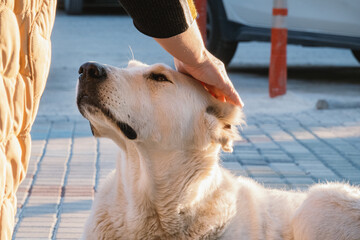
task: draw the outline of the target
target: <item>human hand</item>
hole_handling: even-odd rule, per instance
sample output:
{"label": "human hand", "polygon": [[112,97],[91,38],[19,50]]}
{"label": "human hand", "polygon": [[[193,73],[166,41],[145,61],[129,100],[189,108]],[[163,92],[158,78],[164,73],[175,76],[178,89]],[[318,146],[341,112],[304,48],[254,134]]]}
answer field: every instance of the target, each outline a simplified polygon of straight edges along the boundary
{"label": "human hand", "polygon": [[233,85],[227,74],[224,64],[218,59],[209,52],[206,49],[203,54],[203,60],[199,63],[195,65],[190,65],[183,62],[174,57],[175,66],[178,71],[191,76],[196,79],[202,82],[206,90],[219,100],[225,102],[229,102],[233,104],[238,106],[243,107],[244,105],[239,95]]}
{"label": "human hand", "polygon": [[202,37],[196,22],[196,20],[185,32],[169,38],[155,38],[156,41],[167,51],[174,57],[175,65],[176,69],[180,72],[190,75],[194,78],[202,82],[206,89],[216,98],[222,101],[226,101],[241,107],[244,105],[234,87],[227,74],[224,64],[207,50],[202,39]]}

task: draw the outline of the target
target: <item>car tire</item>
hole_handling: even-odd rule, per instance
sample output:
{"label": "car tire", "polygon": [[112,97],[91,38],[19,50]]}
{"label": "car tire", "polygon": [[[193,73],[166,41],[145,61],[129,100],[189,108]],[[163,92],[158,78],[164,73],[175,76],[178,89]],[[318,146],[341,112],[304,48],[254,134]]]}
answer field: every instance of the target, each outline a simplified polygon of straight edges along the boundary
{"label": "car tire", "polygon": [[207,34],[206,45],[207,49],[215,56],[221,60],[226,66],[229,64],[235,53],[238,43],[236,42],[229,42],[222,39],[221,33],[221,23],[220,10],[224,8],[219,6],[219,0],[207,0],[207,13],[206,36]]}
{"label": "car tire", "polygon": [[83,0],[65,0],[64,3],[64,8],[66,13],[69,14],[81,14],[83,9]]}
{"label": "car tire", "polygon": [[352,50],[352,52],[354,56],[360,64],[360,50]]}

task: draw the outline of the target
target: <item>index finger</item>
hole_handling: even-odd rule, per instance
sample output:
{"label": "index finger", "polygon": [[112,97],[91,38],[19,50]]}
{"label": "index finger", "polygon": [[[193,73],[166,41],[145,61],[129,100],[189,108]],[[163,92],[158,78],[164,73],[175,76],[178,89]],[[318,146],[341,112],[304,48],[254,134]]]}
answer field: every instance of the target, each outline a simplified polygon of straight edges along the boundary
{"label": "index finger", "polygon": [[221,86],[223,87],[214,87],[216,88],[225,95],[227,101],[233,104],[242,108],[244,105],[244,104],[236,90],[233,86],[230,80],[227,81],[230,81],[225,83]]}
{"label": "index finger", "polygon": [[225,101],[240,107],[242,108],[244,105],[240,97],[236,91],[232,86],[229,86],[230,89],[227,91],[231,93],[226,95],[225,88],[221,90],[215,86],[204,83],[203,84],[214,97],[221,101],[225,102]]}

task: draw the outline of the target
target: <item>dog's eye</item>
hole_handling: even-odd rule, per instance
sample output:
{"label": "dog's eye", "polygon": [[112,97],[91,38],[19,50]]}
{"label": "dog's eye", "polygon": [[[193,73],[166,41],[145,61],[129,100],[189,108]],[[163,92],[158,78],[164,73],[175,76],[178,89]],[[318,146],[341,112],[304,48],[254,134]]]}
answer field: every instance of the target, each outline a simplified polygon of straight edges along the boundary
{"label": "dog's eye", "polygon": [[158,73],[151,73],[148,78],[155,81],[160,82],[168,82],[172,83],[164,74]]}

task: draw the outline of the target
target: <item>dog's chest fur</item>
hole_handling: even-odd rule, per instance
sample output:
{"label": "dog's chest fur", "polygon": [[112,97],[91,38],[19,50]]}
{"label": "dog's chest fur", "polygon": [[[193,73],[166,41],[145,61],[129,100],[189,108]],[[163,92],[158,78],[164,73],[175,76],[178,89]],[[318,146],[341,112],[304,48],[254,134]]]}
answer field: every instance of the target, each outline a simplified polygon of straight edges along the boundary
{"label": "dog's chest fur", "polygon": [[[208,196],[207,199],[198,203],[194,202],[190,203],[181,203],[176,199],[181,199],[181,196],[176,196],[173,201],[168,202],[164,201],[156,201],[161,203],[156,205],[147,197],[135,199],[130,203],[125,199],[126,194],[121,186],[115,187],[105,187],[97,194],[100,196],[107,196],[102,199],[98,199],[93,203],[97,209],[94,225],[89,229],[93,228],[95,239],[200,239],[216,239],[220,237],[229,221],[236,214],[236,195],[226,193],[231,190],[233,193],[237,185],[229,184],[228,180],[227,172],[225,172],[225,177],[226,181]],[[116,182],[115,178],[119,178],[114,171],[106,182]]]}

